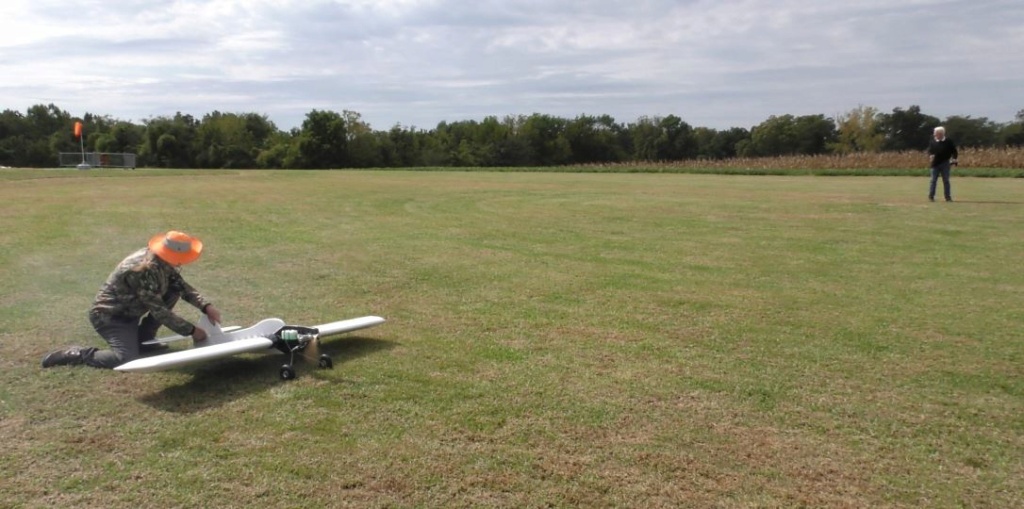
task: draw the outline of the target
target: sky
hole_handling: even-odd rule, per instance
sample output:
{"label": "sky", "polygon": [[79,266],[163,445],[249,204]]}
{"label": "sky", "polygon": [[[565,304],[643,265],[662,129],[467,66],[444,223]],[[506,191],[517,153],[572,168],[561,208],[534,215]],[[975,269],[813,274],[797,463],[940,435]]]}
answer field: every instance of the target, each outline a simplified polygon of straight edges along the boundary
{"label": "sky", "polygon": [[548,0],[77,0],[4,0],[0,5],[0,109],[22,111],[36,104],[53,104],[77,117],[90,113],[135,122],[182,112],[199,118],[214,111],[264,114],[284,131],[299,126],[311,110],[354,111],[376,131],[397,126],[426,129],[448,122],[540,113],[570,119],[582,115],[609,115],[621,123],[674,114],[693,126],[720,129],[754,126],[777,114],[838,116],[864,105],[886,112],[915,105],[932,116],[968,115],[1006,123],[1024,108],[1024,0]]}

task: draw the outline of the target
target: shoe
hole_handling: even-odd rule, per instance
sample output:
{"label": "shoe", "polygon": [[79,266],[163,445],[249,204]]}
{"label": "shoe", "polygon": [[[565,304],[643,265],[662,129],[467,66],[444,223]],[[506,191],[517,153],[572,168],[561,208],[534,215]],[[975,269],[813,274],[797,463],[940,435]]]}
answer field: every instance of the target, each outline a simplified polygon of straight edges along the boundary
{"label": "shoe", "polygon": [[954,200],[951,197],[950,198],[946,198],[945,201],[947,202],[951,202]]}
{"label": "shoe", "polygon": [[928,197],[929,201],[933,202],[935,201],[934,197],[929,197],[929,199]]}
{"label": "shoe", "polygon": [[49,353],[43,358],[41,364],[43,368],[47,368],[60,365],[78,365],[84,362],[82,347],[73,346],[61,350],[57,350]]}

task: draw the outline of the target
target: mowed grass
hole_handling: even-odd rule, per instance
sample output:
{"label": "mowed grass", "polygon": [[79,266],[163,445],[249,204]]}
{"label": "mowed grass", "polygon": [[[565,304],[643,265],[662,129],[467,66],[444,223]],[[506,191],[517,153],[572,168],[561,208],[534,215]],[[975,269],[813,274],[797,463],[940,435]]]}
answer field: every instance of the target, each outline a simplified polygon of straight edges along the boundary
{"label": "mowed grass", "polygon": [[[0,171],[0,441],[0,507],[1024,507],[1024,270],[1024,179],[954,179],[955,203],[927,203],[925,178],[398,172],[82,172],[72,171]],[[388,318],[386,325],[323,342],[337,366],[325,372],[299,362],[299,379],[284,383],[276,377],[284,356],[245,356],[176,371],[140,375],[81,368],[39,369],[41,355],[66,344],[103,345],[84,317],[96,290],[117,262],[155,233],[172,228],[194,233],[207,243],[204,256],[183,274],[221,307],[227,324],[249,325],[272,315],[303,326],[374,313]],[[180,313],[194,320],[198,312],[183,304]]]}

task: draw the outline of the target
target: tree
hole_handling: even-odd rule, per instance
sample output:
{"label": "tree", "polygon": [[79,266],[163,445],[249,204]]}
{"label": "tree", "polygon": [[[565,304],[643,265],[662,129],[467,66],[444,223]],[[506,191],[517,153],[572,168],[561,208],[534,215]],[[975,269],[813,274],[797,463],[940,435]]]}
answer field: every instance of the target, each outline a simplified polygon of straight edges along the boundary
{"label": "tree", "polygon": [[943,123],[947,134],[958,146],[967,147],[990,147],[996,145],[999,138],[999,126],[985,117],[973,118],[969,116],[949,116]]}
{"label": "tree", "polygon": [[322,169],[344,167],[348,165],[348,135],[345,118],[336,112],[328,111],[312,110],[303,122],[298,142],[298,150],[301,166],[314,169]]}
{"label": "tree", "polygon": [[259,152],[259,148],[254,135],[248,129],[248,121],[243,117],[233,113],[222,113],[218,111],[205,115],[197,128],[194,141],[197,166],[204,168],[256,168],[256,158]]}
{"label": "tree", "polygon": [[836,120],[838,130],[837,139],[830,147],[831,151],[841,154],[845,154],[857,152],[879,152],[882,148],[885,138],[879,127],[880,114],[876,108],[861,105],[845,114],[838,116]]}
{"label": "tree", "polygon": [[5,166],[22,166],[22,161],[26,158],[24,157],[26,142],[24,122],[24,117],[20,112],[8,109],[0,113],[0,165]]}
{"label": "tree", "polygon": [[662,131],[657,143],[660,160],[681,160],[695,158],[697,154],[697,141],[693,134],[693,128],[679,117],[674,115],[670,115],[660,120],[659,125]]}
{"label": "tree", "polygon": [[382,156],[382,164],[387,167],[409,167],[422,165],[421,146],[423,134],[411,128],[404,128],[399,125],[395,125],[387,133],[380,136],[381,140],[380,144]]}
{"label": "tree", "polygon": [[805,155],[815,155],[827,153],[829,145],[835,142],[837,132],[834,120],[819,114],[796,117],[794,127],[797,141],[796,154]]}
{"label": "tree", "polygon": [[[630,124],[619,124],[609,115],[579,115],[571,120],[542,114],[439,123],[435,129],[421,130],[396,125],[388,131],[374,131],[357,112],[310,111],[301,127],[282,132],[263,114],[214,112],[197,119],[179,112],[172,117],[153,117],[140,125],[90,113],[81,116],[85,129],[84,149],[93,152],[137,152],[139,166],[237,168],[311,168],[443,166],[521,167],[653,160],[714,159],[889,150],[924,150],[939,119],[922,113],[917,105],[883,114],[874,108],[862,105],[832,119],[819,115],[774,115],[752,129],[734,128],[722,130],[691,126],[678,116],[642,117]],[[75,118],[52,104],[31,106],[25,113],[11,110],[0,111],[0,166],[53,166],[57,152],[79,152],[80,144],[72,135]],[[948,133],[960,146],[1024,146],[1024,110],[1019,110],[1013,123],[996,124],[983,117],[951,116],[944,121]]]}
{"label": "tree", "polygon": [[[533,150],[529,142],[519,134],[523,117],[507,115],[500,123],[500,128],[496,126],[492,128],[497,130],[489,136],[493,146],[489,152],[491,165],[499,167],[521,167],[531,165],[534,159]],[[498,133],[503,134],[498,137]]]}
{"label": "tree", "polygon": [[697,145],[697,158],[719,160],[738,156],[737,148],[742,140],[749,146],[750,132],[746,129],[736,127],[721,131],[704,127],[698,127],[693,129],[693,135]]}
{"label": "tree", "polygon": [[721,159],[717,154],[717,147],[714,142],[717,135],[718,131],[712,128],[702,127],[696,127],[693,132],[694,138],[697,144],[697,157],[701,159]]}
{"label": "tree", "polygon": [[129,122],[123,121],[118,121],[106,132],[100,131],[93,142],[94,150],[100,152],[123,153],[135,153],[143,142],[145,135],[144,129]]}
{"label": "tree", "polygon": [[726,130],[717,132],[712,144],[719,147],[718,152],[721,158],[730,158],[739,155],[739,151],[741,144],[750,142],[751,133],[748,129],[736,127]]}
{"label": "tree", "polygon": [[656,161],[679,160],[697,157],[699,148],[698,141],[693,132],[693,128],[679,117],[674,115],[670,115],[666,117],[640,117],[636,123],[630,125],[627,130],[630,134],[634,159],[641,161]]}
{"label": "tree", "polygon": [[472,143],[476,146],[476,156],[482,166],[495,167],[516,165],[511,163],[509,148],[514,136],[515,122],[513,117],[507,117],[503,120],[499,120],[496,116],[489,116],[477,125],[471,136]]}
{"label": "tree", "polygon": [[158,117],[145,122],[146,127],[143,143],[139,150],[140,165],[173,168],[196,168],[196,157],[192,151],[193,143],[199,123],[195,118],[190,115],[177,112],[174,117]]}
{"label": "tree", "polygon": [[428,132],[420,146],[420,154],[422,162],[425,166],[450,166],[452,163],[452,157],[453,143],[452,134],[447,122],[441,121],[436,128]]}
{"label": "tree", "polygon": [[792,115],[772,116],[751,130],[751,141],[745,152],[747,157],[767,157],[797,154],[798,140],[795,125],[795,119]]}
{"label": "tree", "polygon": [[28,134],[35,138],[44,138],[61,131],[65,129],[70,129],[72,125],[71,115],[52,104],[48,105],[36,105],[29,108],[24,118],[25,128]]}
{"label": "tree", "polygon": [[622,126],[616,123],[610,115],[604,115],[599,117],[582,115],[568,122],[565,129],[565,137],[571,149],[573,162],[579,164],[617,162],[624,159],[624,155],[620,140],[623,130]]}
{"label": "tree", "polygon": [[77,151],[79,148],[73,137],[72,131],[73,121],[71,115],[52,104],[47,105],[36,105],[29,108],[19,124],[21,136],[19,143],[21,147],[17,165],[31,167],[50,167],[58,165],[57,153],[63,151]]}
{"label": "tree", "polygon": [[383,160],[379,140],[372,130],[369,124],[363,121],[360,114],[354,111],[344,110],[342,116],[345,122],[347,149],[347,166],[357,168],[380,167]]}
{"label": "tree", "polygon": [[258,168],[271,169],[300,168],[298,162],[300,158],[298,152],[297,135],[287,132],[282,132],[278,131],[271,134],[268,139],[264,142],[264,148],[262,148],[256,158],[256,164]]}
{"label": "tree", "polygon": [[939,119],[935,117],[921,113],[920,106],[912,105],[906,110],[897,107],[889,114],[881,114],[878,122],[879,128],[884,136],[883,150],[890,151],[904,151],[911,150],[922,151],[926,149],[932,136],[933,129],[939,125]]}
{"label": "tree", "polygon": [[658,126],[658,119],[644,116],[637,119],[635,123],[630,124],[627,128],[631,145],[631,150],[632,159],[638,161],[654,161],[659,160],[658,147],[658,138],[662,135]]}
{"label": "tree", "polygon": [[1002,143],[1007,146],[1013,146],[1017,147],[1024,146],[1024,108],[1016,113],[1016,121],[1005,124],[1000,131],[1000,139]]}
{"label": "tree", "polygon": [[834,121],[819,114],[796,117],[790,115],[772,116],[751,130],[751,144],[745,147],[746,156],[768,157],[786,155],[812,155],[825,153],[829,145],[835,141],[836,131]]}
{"label": "tree", "polygon": [[485,143],[478,141],[481,131],[477,122],[473,120],[451,122],[440,122],[432,134],[433,143],[427,145],[431,148],[431,165],[437,165],[465,167],[486,165],[485,148]]}
{"label": "tree", "polygon": [[530,165],[537,166],[550,166],[570,164],[572,156],[572,150],[564,135],[565,131],[566,120],[548,115],[535,113],[525,118],[520,126],[517,133],[526,143],[530,147],[533,158]]}

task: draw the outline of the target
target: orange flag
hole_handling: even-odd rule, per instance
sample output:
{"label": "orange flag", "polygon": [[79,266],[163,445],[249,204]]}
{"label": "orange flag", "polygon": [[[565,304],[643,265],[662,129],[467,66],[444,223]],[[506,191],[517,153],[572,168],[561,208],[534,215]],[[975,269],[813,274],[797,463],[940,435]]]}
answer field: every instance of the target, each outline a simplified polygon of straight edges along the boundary
{"label": "orange flag", "polygon": [[82,134],[82,123],[78,121],[76,121],[74,127],[74,134],[75,138],[80,138]]}

